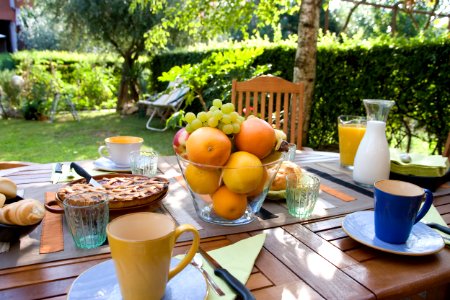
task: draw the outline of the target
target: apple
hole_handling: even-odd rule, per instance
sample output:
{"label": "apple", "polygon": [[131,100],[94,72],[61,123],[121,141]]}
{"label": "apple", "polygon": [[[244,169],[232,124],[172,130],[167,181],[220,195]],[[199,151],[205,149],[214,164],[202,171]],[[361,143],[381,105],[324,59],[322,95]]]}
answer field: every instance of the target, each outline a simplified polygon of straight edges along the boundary
{"label": "apple", "polygon": [[188,141],[189,135],[189,134],[184,127],[179,130],[178,130],[173,139],[173,148],[175,152],[176,153],[182,157],[186,159],[187,159],[186,144],[187,139]]}

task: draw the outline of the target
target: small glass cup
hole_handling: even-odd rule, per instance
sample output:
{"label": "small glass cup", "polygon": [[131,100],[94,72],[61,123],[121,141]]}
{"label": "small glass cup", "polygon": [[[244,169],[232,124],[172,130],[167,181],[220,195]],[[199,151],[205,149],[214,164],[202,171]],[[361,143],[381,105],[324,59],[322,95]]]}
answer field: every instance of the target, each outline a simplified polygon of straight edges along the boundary
{"label": "small glass cup", "polygon": [[361,116],[342,115],[338,117],[338,132],[339,142],[340,162],[341,166],[345,168],[352,169],[354,162],[354,160],[357,150],[366,130],[366,118]]}
{"label": "small glass cup", "polygon": [[72,195],[63,200],[63,204],[66,222],[76,245],[78,248],[89,249],[101,246],[106,241],[106,229],[109,219],[108,195],[106,193],[96,192],[86,192]]}
{"label": "small glass cup", "polygon": [[309,217],[313,211],[317,201],[319,193],[320,182],[319,178],[313,175],[303,173],[300,177],[295,174],[288,174],[286,177],[286,196],[288,211],[292,216],[304,219]]}
{"label": "small glass cup", "polygon": [[297,145],[293,143],[289,143],[288,148],[288,157],[287,157],[289,161],[295,161],[296,152],[297,148]]}
{"label": "small glass cup", "polygon": [[157,152],[153,151],[132,151],[129,156],[130,160],[130,165],[132,174],[143,175],[149,177],[153,177],[157,174],[158,156]]}

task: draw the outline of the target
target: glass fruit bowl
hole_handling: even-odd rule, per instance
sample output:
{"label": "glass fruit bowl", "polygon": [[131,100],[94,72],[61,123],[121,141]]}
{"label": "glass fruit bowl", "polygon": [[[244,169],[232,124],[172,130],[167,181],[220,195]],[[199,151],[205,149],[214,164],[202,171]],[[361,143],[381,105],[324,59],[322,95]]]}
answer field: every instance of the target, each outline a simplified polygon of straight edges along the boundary
{"label": "glass fruit bowl", "polygon": [[268,192],[271,184],[283,160],[283,156],[281,155],[275,159],[266,159],[261,162],[261,166],[230,168],[222,166],[212,166],[192,162],[182,157],[177,154],[177,160],[190,193],[197,215],[204,221],[211,223],[229,226],[243,225],[252,222],[262,206]]}

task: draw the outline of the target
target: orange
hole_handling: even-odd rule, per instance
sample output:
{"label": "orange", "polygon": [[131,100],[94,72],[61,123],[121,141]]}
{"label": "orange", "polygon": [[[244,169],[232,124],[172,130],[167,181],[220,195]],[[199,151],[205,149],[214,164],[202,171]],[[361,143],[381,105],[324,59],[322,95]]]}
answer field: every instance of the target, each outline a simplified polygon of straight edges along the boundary
{"label": "orange", "polygon": [[262,180],[264,173],[264,169],[260,160],[258,157],[250,153],[243,151],[239,151],[231,154],[222,172],[223,177],[223,181],[227,188],[236,193],[241,193],[246,194],[256,189]]}
{"label": "orange", "polygon": [[188,184],[192,191],[199,194],[211,194],[215,192],[218,188],[220,184],[220,177],[221,173],[219,169],[211,168],[200,168],[190,163],[186,168],[185,173],[185,177]]}
{"label": "orange", "polygon": [[190,135],[186,143],[186,147],[187,155],[189,160],[196,163],[217,166],[223,166],[230,156],[232,145],[230,140],[227,135],[217,128],[207,127],[201,127],[190,134]]}
{"label": "orange", "polygon": [[212,196],[213,203],[212,206],[213,209],[216,214],[221,217],[228,220],[233,220],[238,219],[244,214],[247,207],[247,197],[242,194],[238,194],[231,191],[225,186],[221,186]]}
{"label": "orange", "polygon": [[260,182],[256,188],[256,189],[252,191],[247,194],[248,197],[253,197],[258,195],[262,193],[266,182],[268,177],[268,173],[266,169],[264,167],[263,169],[263,176]]}
{"label": "orange", "polygon": [[277,141],[275,131],[270,124],[263,120],[255,117],[253,118],[249,118],[241,123],[240,131],[235,136],[235,143],[238,150],[242,151],[246,151],[251,153],[255,155],[261,159],[269,155],[272,151]]}

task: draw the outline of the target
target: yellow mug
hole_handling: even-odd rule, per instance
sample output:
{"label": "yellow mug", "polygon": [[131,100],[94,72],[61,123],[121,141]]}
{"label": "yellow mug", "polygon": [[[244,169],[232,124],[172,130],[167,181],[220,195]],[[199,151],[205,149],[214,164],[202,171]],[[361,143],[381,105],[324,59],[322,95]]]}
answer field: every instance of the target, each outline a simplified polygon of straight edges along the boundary
{"label": "yellow mug", "polygon": [[[184,224],[177,227],[171,217],[163,214],[144,212],[138,212],[124,215],[114,219],[107,225],[107,236],[121,292],[123,299],[161,299],[164,295],[167,282],[174,276],[186,267],[193,258],[199,247],[199,233],[192,225]],[[181,260],[177,266],[169,270],[172,253],[177,238],[183,233],[188,231],[193,233],[193,242],[186,256]]]}

